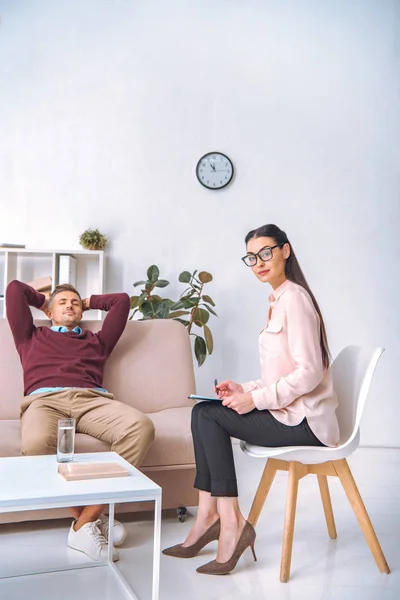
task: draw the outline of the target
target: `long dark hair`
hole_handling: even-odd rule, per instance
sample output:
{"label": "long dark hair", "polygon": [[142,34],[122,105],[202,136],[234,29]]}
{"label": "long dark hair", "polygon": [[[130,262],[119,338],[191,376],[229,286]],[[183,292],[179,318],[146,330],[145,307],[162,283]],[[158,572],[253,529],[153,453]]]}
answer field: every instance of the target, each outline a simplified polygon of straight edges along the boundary
{"label": "long dark hair", "polygon": [[290,248],[290,256],[286,259],[285,266],[285,272],[287,279],[301,286],[307,291],[311,298],[314,306],[319,316],[320,322],[320,342],[323,364],[326,370],[329,366],[330,362],[330,354],[325,326],[321,311],[315,298],[309,286],[297,259],[292,246],[288,239],[287,234],[274,224],[268,224],[251,231],[246,235],[245,242],[246,246],[250,239],[262,237],[269,237],[274,239],[277,244],[289,244]]}

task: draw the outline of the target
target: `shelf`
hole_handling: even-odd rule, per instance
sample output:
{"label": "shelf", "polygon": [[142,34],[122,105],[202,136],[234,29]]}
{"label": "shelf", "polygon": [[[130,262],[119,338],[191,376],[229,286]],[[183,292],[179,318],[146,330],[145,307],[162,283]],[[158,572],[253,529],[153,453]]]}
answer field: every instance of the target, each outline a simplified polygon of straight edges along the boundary
{"label": "shelf", "polygon": [[[105,264],[104,251],[95,251],[80,249],[55,249],[11,248],[0,247],[0,294],[4,295],[8,284],[15,279],[26,282],[39,278],[50,276],[52,280],[52,290],[60,281],[60,256],[72,256],[75,260],[75,280],[65,279],[60,283],[72,283],[80,293],[83,299],[93,294],[104,294]],[[102,320],[103,316],[102,311],[89,311],[85,314],[85,318]],[[0,317],[6,317],[6,304],[4,297],[0,297]],[[35,318],[43,318],[43,313],[33,308],[32,312]]]}

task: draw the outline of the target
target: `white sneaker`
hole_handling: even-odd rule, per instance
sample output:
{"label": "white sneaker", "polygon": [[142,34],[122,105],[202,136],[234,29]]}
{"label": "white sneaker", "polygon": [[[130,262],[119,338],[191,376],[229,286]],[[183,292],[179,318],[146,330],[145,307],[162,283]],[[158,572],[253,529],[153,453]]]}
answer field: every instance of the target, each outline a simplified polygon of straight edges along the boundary
{"label": "white sneaker", "polygon": [[[114,519],[113,536],[113,546],[119,546],[123,543],[127,536],[127,532],[124,526],[118,521]],[[109,518],[105,515],[101,514],[98,520],[98,526],[101,533],[108,542],[109,530]]]}
{"label": "white sneaker", "polygon": [[[102,534],[99,528],[100,520],[87,523],[81,527],[78,531],[74,531],[74,525],[76,521],[72,522],[68,537],[68,546],[76,550],[83,552],[95,561],[102,559],[107,559],[108,553],[108,543],[106,539]],[[119,560],[119,552],[113,547],[113,561]]]}

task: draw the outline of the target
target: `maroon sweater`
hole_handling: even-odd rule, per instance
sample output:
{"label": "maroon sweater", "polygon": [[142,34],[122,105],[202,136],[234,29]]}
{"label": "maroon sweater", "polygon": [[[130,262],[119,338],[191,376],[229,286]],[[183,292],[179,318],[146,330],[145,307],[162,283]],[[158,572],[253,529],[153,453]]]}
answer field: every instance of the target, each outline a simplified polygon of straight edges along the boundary
{"label": "maroon sweater", "polygon": [[72,332],[61,333],[53,331],[47,327],[34,327],[30,305],[40,309],[45,300],[45,296],[24,283],[15,280],[8,285],[6,293],[7,316],[24,372],[24,392],[26,396],[40,387],[78,387],[89,388],[102,387],[103,374],[106,361],[120,337],[125,327],[130,308],[130,299],[126,293],[100,295],[91,295],[89,308],[109,311],[103,323],[101,331],[95,334],[86,329],[80,334]]}

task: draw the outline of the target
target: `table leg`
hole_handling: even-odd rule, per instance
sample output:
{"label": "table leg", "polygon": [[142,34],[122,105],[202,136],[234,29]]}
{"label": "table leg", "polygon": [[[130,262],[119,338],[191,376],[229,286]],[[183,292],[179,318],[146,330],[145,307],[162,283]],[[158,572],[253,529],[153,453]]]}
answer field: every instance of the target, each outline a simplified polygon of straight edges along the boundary
{"label": "table leg", "polygon": [[110,503],[109,506],[109,523],[108,544],[108,562],[109,564],[113,564],[113,539],[114,517],[114,503]]}
{"label": "table leg", "polygon": [[154,541],[153,564],[153,571],[152,594],[152,600],[158,600],[159,596],[159,587],[160,565],[160,545],[161,523],[161,497],[155,499],[154,516]]}

